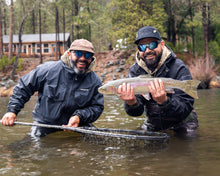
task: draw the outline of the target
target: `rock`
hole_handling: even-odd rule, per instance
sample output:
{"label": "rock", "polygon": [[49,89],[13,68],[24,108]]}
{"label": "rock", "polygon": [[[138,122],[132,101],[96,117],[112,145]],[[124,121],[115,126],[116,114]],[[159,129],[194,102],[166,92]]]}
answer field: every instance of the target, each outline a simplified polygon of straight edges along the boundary
{"label": "rock", "polygon": [[12,95],[13,91],[13,87],[12,87],[8,89],[2,88],[0,86],[0,97],[8,97]]}

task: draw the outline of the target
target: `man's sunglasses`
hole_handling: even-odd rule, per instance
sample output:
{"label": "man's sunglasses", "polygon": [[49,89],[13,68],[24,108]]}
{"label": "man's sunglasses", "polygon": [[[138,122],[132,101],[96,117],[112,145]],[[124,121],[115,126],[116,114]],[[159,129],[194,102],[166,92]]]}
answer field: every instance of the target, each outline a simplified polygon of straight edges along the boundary
{"label": "man's sunglasses", "polygon": [[145,48],[149,48],[151,50],[155,49],[156,47],[157,49],[158,43],[161,43],[158,41],[154,41],[147,44],[143,44],[139,45],[138,46],[139,51],[143,52],[147,49]]}
{"label": "man's sunglasses", "polygon": [[79,58],[83,56],[84,53],[84,56],[86,59],[90,59],[93,55],[94,54],[89,52],[83,53],[82,51],[77,51],[79,50],[75,51],[74,52],[77,58]]}

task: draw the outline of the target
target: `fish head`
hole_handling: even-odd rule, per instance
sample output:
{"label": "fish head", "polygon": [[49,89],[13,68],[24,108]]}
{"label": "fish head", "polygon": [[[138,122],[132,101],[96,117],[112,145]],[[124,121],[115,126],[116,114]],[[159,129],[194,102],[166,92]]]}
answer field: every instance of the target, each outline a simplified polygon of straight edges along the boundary
{"label": "fish head", "polygon": [[99,93],[106,94],[117,94],[117,88],[116,87],[112,85],[104,84],[104,85],[98,88]]}

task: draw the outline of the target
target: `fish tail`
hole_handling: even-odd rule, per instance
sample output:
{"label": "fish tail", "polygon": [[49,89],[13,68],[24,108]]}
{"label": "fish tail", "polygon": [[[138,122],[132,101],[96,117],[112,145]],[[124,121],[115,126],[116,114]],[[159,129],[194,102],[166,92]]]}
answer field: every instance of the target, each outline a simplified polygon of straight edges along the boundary
{"label": "fish tail", "polygon": [[197,89],[200,82],[201,81],[195,80],[186,80],[185,83],[186,86],[184,92],[185,90],[185,94],[186,93],[192,97],[196,99],[198,99]]}

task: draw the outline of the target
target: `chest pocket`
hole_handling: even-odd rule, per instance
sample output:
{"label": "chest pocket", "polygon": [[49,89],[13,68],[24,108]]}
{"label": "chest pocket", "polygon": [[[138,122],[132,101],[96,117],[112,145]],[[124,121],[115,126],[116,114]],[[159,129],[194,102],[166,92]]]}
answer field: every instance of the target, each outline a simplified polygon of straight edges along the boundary
{"label": "chest pocket", "polygon": [[60,84],[59,86],[46,86],[45,90],[44,91],[44,96],[47,96],[48,98],[53,100],[54,101],[63,101],[65,96],[66,88],[64,84]]}
{"label": "chest pocket", "polygon": [[66,88],[64,85],[60,84],[58,87],[54,86],[45,86],[43,95],[41,96],[40,101],[40,112],[42,115],[43,116],[53,120],[59,117],[65,97]]}
{"label": "chest pocket", "polygon": [[90,89],[84,88],[84,89],[82,88],[80,89],[79,89],[75,91],[75,100],[76,104],[80,107],[82,107],[86,106],[87,103],[88,105],[89,100],[90,102],[92,92],[91,91]]}

